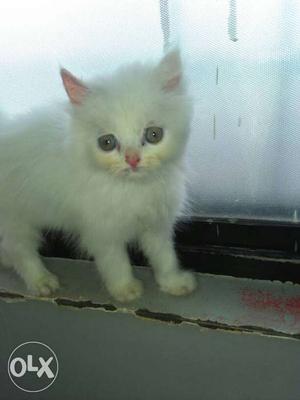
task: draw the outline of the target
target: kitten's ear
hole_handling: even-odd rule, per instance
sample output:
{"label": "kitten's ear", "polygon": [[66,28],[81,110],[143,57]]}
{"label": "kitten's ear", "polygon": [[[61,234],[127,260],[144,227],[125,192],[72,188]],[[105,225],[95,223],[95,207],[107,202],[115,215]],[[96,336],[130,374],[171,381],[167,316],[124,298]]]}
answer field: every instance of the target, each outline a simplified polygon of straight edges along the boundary
{"label": "kitten's ear", "polygon": [[173,50],[168,52],[162,59],[156,69],[161,85],[162,89],[166,92],[170,92],[182,89],[182,65],[181,60],[180,53],[178,49]]}
{"label": "kitten's ear", "polygon": [[61,68],[60,73],[63,83],[65,89],[68,96],[72,104],[80,105],[87,94],[89,90],[79,79],[74,76],[67,70],[63,68]]}

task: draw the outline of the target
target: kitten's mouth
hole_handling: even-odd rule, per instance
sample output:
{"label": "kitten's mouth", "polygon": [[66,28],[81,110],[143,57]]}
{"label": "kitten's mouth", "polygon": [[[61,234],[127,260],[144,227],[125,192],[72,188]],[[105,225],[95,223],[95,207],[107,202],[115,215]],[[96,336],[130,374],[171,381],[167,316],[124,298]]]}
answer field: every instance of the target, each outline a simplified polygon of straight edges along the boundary
{"label": "kitten's mouth", "polygon": [[138,175],[141,170],[143,170],[143,167],[142,166],[138,166],[136,167],[127,167],[121,170],[120,172],[123,174],[128,175],[126,176],[133,175]]}
{"label": "kitten's mouth", "polygon": [[136,173],[141,170],[141,167],[127,167],[129,168],[125,168],[124,171],[135,173]]}

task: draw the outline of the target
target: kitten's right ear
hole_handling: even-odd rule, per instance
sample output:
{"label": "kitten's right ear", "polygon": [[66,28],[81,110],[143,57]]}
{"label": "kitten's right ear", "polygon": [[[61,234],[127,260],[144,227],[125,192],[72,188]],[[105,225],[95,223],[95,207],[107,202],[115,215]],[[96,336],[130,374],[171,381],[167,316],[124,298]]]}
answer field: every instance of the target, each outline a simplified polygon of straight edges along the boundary
{"label": "kitten's right ear", "polygon": [[73,75],[67,70],[63,68],[61,68],[60,73],[63,83],[64,87],[69,98],[72,104],[80,105],[87,94],[89,90],[83,83],[82,81],[81,81]]}

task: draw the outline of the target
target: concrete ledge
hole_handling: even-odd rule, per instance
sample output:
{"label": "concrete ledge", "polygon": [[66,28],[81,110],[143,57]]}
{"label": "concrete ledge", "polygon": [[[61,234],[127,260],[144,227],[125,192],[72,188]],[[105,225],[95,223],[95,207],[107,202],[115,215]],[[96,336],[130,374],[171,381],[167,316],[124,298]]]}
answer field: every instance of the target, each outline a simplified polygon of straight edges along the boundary
{"label": "concrete ledge", "polygon": [[[145,318],[152,318],[174,323],[187,322],[209,327],[234,330],[239,330],[274,335],[300,338],[300,285],[290,283],[272,282],[212,275],[206,274],[197,274],[198,288],[196,292],[186,297],[175,297],[162,293],[156,285],[151,269],[143,267],[135,267],[135,275],[143,281],[145,288],[144,295],[136,301],[124,304],[113,300],[103,286],[92,262],[52,258],[44,258],[45,262],[48,268],[59,277],[61,284],[61,289],[51,297],[42,299],[61,305],[79,308],[87,308],[134,313]],[[22,282],[13,271],[6,269],[0,269],[0,298],[5,299],[23,300],[36,298],[28,293]]]}
{"label": "concrete ledge", "polygon": [[23,392],[12,384],[7,373],[7,364],[11,351],[20,344],[29,341],[39,341],[48,345],[56,352],[60,367],[58,378],[50,388],[38,394],[37,398],[44,400],[68,399],[143,400],[162,399],[199,400],[213,399],[298,400],[300,391],[299,299],[300,293],[298,285],[198,274],[199,289],[189,297],[177,298],[161,293],[154,282],[151,269],[136,267],[134,272],[145,284],[145,295],[136,302],[125,304],[114,302],[103,287],[92,262],[52,259],[45,260],[50,270],[58,275],[62,284],[60,291],[50,298],[36,298],[27,293],[22,283],[12,271],[2,269],[0,273],[0,371],[1,399],[6,400],[32,399],[34,395]]}

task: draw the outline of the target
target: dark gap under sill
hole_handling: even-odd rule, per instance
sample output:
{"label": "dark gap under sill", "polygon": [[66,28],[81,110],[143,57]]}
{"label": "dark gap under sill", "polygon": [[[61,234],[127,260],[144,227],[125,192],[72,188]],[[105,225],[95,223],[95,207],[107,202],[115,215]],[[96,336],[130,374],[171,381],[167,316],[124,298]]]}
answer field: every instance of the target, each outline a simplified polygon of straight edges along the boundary
{"label": "dark gap under sill", "polygon": [[[266,280],[275,280],[286,282],[300,283],[300,225],[292,224],[278,224],[261,221],[213,219],[194,217],[177,224],[175,235],[175,243],[178,255],[183,266],[198,272]],[[41,254],[48,257],[55,257],[79,259],[89,259],[87,255],[82,253],[76,243],[60,232],[49,232],[44,235],[45,241],[41,249]],[[147,266],[147,261],[140,252],[130,247],[129,252],[132,263],[136,265]]]}

